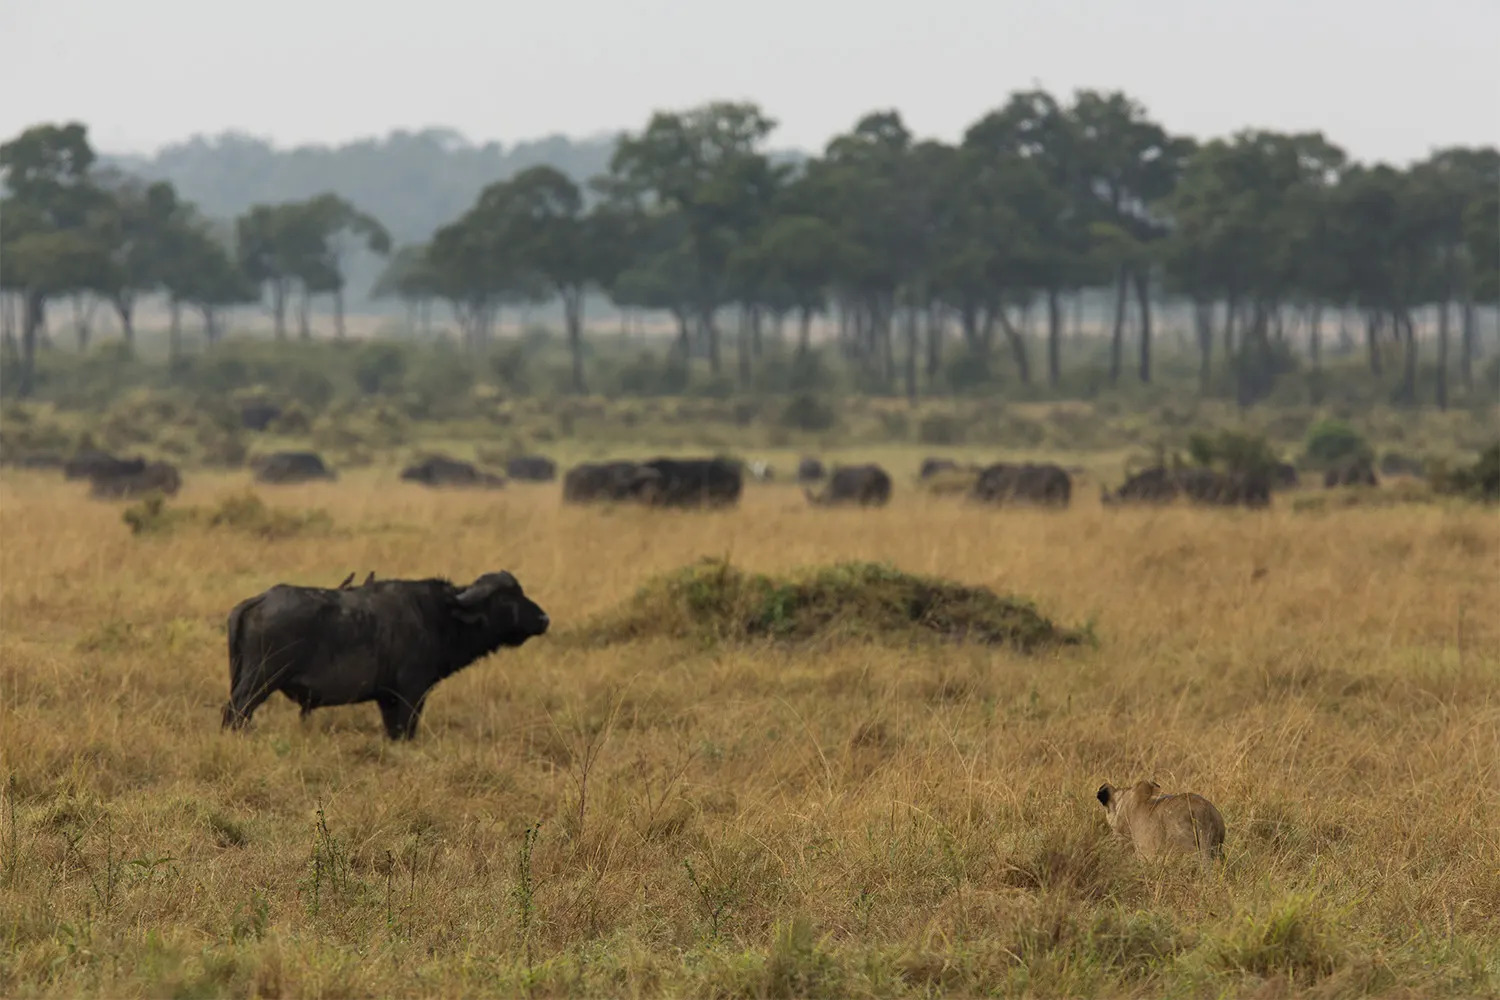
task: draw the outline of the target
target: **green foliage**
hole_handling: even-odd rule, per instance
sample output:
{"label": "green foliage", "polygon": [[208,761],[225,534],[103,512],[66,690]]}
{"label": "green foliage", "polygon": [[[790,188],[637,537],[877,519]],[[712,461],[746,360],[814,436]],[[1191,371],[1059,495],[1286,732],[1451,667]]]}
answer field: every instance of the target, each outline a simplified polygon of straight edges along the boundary
{"label": "green foliage", "polygon": [[1188,451],[1191,457],[1198,465],[1217,468],[1226,472],[1261,477],[1272,475],[1281,460],[1263,436],[1222,430],[1215,433],[1193,433],[1189,435]]}
{"label": "green foliage", "polygon": [[1429,481],[1434,491],[1442,494],[1460,496],[1479,501],[1492,502],[1500,501],[1500,441],[1484,449],[1473,465],[1451,468],[1438,463],[1429,475]]}
{"label": "green foliage", "polygon": [[923,636],[993,645],[1008,645],[1025,652],[1083,643],[1089,634],[1055,625],[1026,601],[998,596],[987,590],[909,574],[880,563],[846,563],[808,569],[785,579],[744,573],[723,560],[708,559],[648,582],[628,604],[591,630],[598,641],[623,641],[650,635],[738,642],[765,640],[801,642],[812,640],[857,639],[911,641]]}
{"label": "green foliage", "polygon": [[835,426],[838,420],[836,411],[830,403],[810,394],[802,394],[793,398],[781,411],[779,422],[784,427],[813,432],[827,431]]}
{"label": "green foliage", "polygon": [[1366,440],[1345,422],[1333,419],[1324,419],[1311,426],[1306,435],[1304,453],[1307,464],[1320,469],[1357,459],[1373,460],[1373,452]]}

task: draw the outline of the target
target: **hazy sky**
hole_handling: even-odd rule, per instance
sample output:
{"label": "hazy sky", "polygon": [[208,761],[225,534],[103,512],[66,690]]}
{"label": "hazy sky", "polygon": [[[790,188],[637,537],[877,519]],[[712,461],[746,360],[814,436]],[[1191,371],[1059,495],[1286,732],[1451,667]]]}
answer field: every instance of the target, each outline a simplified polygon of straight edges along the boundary
{"label": "hazy sky", "polygon": [[895,106],[919,135],[951,139],[1012,90],[1039,84],[1062,95],[1078,87],[1119,88],[1138,98],[1170,128],[1202,137],[1251,126],[1290,130],[1321,129],[1359,158],[1407,162],[1440,145],[1500,143],[1500,0],[924,0],[763,0],[730,4],[708,0],[419,0],[0,0],[0,134],[8,136],[37,121],[76,118],[87,122],[98,146],[114,152],[146,152],[197,133],[243,130],[285,145],[383,134],[394,127],[450,126],[479,142],[639,127],[654,108],[684,107],[714,98],[754,99],[781,123],[773,145],[817,149],[868,110]]}

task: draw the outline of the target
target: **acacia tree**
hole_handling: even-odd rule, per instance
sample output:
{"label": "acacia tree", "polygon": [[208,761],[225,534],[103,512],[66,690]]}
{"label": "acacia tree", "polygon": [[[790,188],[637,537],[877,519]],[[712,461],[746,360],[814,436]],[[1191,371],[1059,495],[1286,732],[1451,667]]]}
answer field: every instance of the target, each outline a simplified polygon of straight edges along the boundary
{"label": "acacia tree", "polygon": [[36,126],[0,146],[0,169],[4,174],[6,193],[0,208],[5,224],[0,235],[0,271],[6,275],[6,284],[21,296],[23,316],[18,394],[28,396],[34,387],[36,341],[50,299],[77,290],[103,286],[110,262],[104,245],[92,224],[107,203],[107,196],[94,184],[90,173],[95,157],[82,123]]}
{"label": "acacia tree", "polygon": [[379,220],[332,192],[319,195],[298,207],[295,211],[306,217],[304,224],[315,239],[310,238],[305,253],[296,257],[296,269],[304,288],[303,327],[306,331],[306,302],[313,294],[329,294],[333,299],[336,336],[341,339],[345,336],[344,290],[346,286],[346,270],[350,257],[359,249],[387,258],[391,250],[391,237]]}
{"label": "acacia tree", "polygon": [[561,299],[571,359],[573,391],[585,393],[583,326],[583,303],[588,288],[608,281],[605,233],[583,211],[582,193],[575,183],[553,167],[541,166],[526,170],[510,180],[491,185],[482,192],[473,211],[473,224],[484,228],[490,238],[506,248],[515,267],[544,285],[549,293]]}
{"label": "acacia tree", "polygon": [[134,308],[139,297],[157,290],[162,284],[168,241],[186,208],[179,200],[175,188],[168,182],[158,182],[147,185],[131,177],[117,177],[109,187],[109,202],[98,215],[97,226],[107,250],[110,266],[102,292],[117,312],[125,341],[134,343]]}
{"label": "acacia tree", "polygon": [[641,133],[622,137],[611,160],[608,185],[612,198],[641,212],[666,208],[680,213],[684,228],[684,245],[693,260],[694,311],[707,340],[711,370],[717,375],[721,366],[721,344],[715,315],[728,296],[730,254],[747,239],[758,220],[757,211],[767,206],[779,174],[758,149],[776,124],[751,103],[715,102],[685,112],[656,112]]}

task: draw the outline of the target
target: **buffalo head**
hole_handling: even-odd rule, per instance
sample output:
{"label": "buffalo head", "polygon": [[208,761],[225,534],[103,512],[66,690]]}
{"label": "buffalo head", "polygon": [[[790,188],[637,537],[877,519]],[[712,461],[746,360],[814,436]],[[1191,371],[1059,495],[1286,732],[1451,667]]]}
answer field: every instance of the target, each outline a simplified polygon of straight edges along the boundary
{"label": "buffalo head", "polygon": [[454,614],[462,621],[502,636],[501,645],[518,647],[531,637],[543,635],[548,629],[551,620],[540,606],[526,596],[516,578],[507,571],[485,573],[453,596]]}

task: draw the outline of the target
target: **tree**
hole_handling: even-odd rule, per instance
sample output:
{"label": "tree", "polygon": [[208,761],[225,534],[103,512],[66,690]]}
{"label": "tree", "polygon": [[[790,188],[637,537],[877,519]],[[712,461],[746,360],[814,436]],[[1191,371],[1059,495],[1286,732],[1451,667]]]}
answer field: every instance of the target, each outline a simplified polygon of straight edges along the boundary
{"label": "tree", "polygon": [[109,187],[110,202],[99,215],[98,227],[109,256],[110,266],[103,293],[118,313],[126,342],[134,344],[133,313],[138,296],[153,292],[161,286],[166,249],[165,243],[184,210],[171,183],[159,182],[148,185],[130,177],[117,177]]}
{"label": "tree", "polygon": [[730,254],[748,238],[768,204],[783,171],[771,165],[758,148],[776,125],[752,103],[714,102],[688,111],[655,113],[641,134],[622,137],[611,160],[608,190],[616,204],[633,204],[638,211],[658,207],[679,211],[685,228],[685,244],[694,262],[693,275],[698,283],[692,295],[697,318],[708,339],[710,367],[718,374],[722,356],[715,314],[727,299]]}
{"label": "tree", "polygon": [[600,251],[607,240],[594,238],[605,235],[583,211],[582,193],[576,184],[554,168],[543,166],[528,169],[510,180],[491,185],[481,193],[473,212],[473,223],[486,231],[487,237],[505,248],[515,269],[534,278],[562,302],[572,365],[572,383],[574,392],[585,393],[582,328],[584,295],[591,286],[608,282],[607,257]]}
{"label": "tree", "polygon": [[344,298],[347,265],[351,256],[360,249],[387,258],[391,250],[391,236],[379,220],[332,192],[318,196],[303,204],[299,211],[306,216],[309,229],[315,233],[318,245],[315,252],[297,257],[300,277],[304,286],[304,298],[316,294],[330,294],[334,301],[336,337],[345,337]]}
{"label": "tree", "polygon": [[428,254],[428,247],[424,244],[412,244],[401,248],[393,254],[372,289],[372,298],[378,300],[389,297],[397,297],[408,307],[408,326],[415,333],[418,329],[423,335],[431,336],[430,303],[439,293],[438,277]]}
{"label": "tree", "polygon": [[1068,112],[1072,124],[1071,135],[1082,175],[1096,199],[1095,211],[1087,213],[1092,221],[1106,223],[1113,229],[1094,230],[1106,236],[1115,251],[1128,244],[1138,251],[1123,255],[1115,253],[1118,304],[1112,339],[1111,381],[1118,378],[1125,301],[1129,287],[1134,286],[1140,317],[1140,379],[1149,382],[1151,377],[1152,326],[1149,294],[1151,245],[1165,235],[1166,230],[1153,206],[1171,194],[1193,146],[1190,141],[1169,136],[1163,127],[1148,118],[1144,107],[1121,92],[1080,91]]}
{"label": "tree", "polygon": [[34,389],[35,351],[38,332],[44,323],[47,300],[65,293],[103,286],[110,263],[104,246],[90,225],[107,203],[107,197],[93,182],[89,172],[95,158],[82,123],[35,126],[0,146],[0,169],[4,174],[7,193],[0,205],[0,215],[6,222],[0,237],[0,272],[4,273],[7,287],[16,290],[22,299],[23,316],[19,394],[26,397]]}

